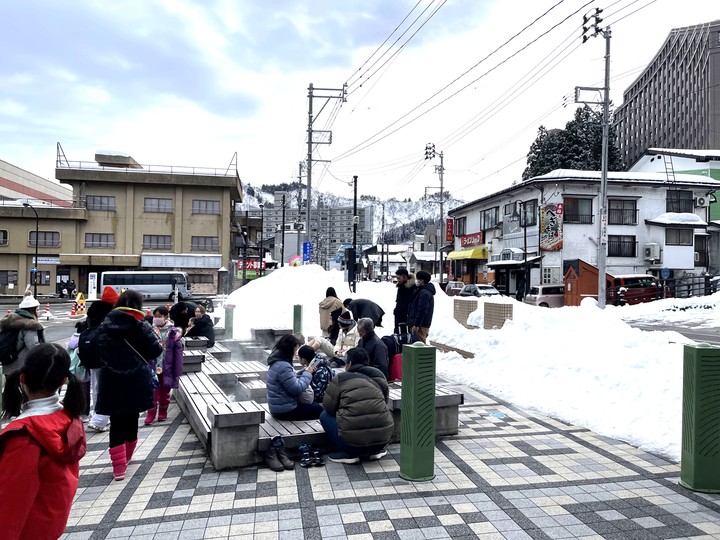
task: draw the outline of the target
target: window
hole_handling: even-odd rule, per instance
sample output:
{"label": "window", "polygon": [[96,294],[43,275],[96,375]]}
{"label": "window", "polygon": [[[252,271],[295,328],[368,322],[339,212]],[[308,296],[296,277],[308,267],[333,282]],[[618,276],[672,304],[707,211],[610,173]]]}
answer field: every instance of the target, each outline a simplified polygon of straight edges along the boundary
{"label": "window", "polygon": [[480,229],[485,230],[494,228],[498,224],[499,218],[499,207],[495,207],[480,212]]}
{"label": "window", "polygon": [[668,190],[666,202],[666,211],[680,213],[689,212],[693,212],[694,208],[693,193],[691,190]]}
{"label": "window", "polygon": [[621,257],[636,257],[636,237],[629,235],[609,235],[608,240],[608,256]]}
{"label": "window", "polygon": [[692,229],[666,229],[665,234],[665,244],[669,246],[693,246],[693,238],[694,234]]}
{"label": "window", "polygon": [[8,244],[8,231],[6,230],[0,230],[0,246],[7,246]]}
{"label": "window", "polygon": [[[60,247],[60,232],[43,231],[39,231],[37,239],[37,247]],[[34,247],[36,246],[36,232],[32,230],[29,234],[29,246]]]}
{"label": "window", "polygon": [[171,235],[143,235],[143,249],[154,249],[171,250],[172,248]]}
{"label": "window", "polygon": [[455,230],[454,232],[456,237],[462,236],[466,234],[467,226],[467,218],[465,217],[455,219]]}
{"label": "window", "polygon": [[637,225],[637,202],[634,200],[624,200],[612,199],[608,201],[608,223],[615,225]]}
{"label": "window", "polygon": [[0,270],[0,286],[6,286],[11,284],[16,285],[18,284],[18,274],[17,270]]}
{"label": "window", "polygon": [[547,267],[543,266],[542,271],[542,284],[562,283],[563,279],[562,278],[561,267]]}
{"label": "window", "polygon": [[191,251],[219,251],[219,238],[216,236],[191,236]]}
{"label": "window", "polygon": [[585,198],[564,197],[564,210],[563,221],[566,223],[589,224],[593,224],[593,216],[592,199]]}
{"label": "window", "polygon": [[522,212],[521,219],[521,226],[527,227],[537,225],[537,219],[538,211],[537,200],[533,200],[529,201],[526,201],[520,205],[521,211]]}
{"label": "window", "polygon": [[116,211],[116,200],[115,196],[108,196],[88,195],[86,198],[86,210],[95,210]]}
{"label": "window", "polygon": [[216,200],[192,200],[192,214],[205,214],[220,215],[220,201]]}
{"label": "window", "polygon": [[172,213],[174,208],[173,203],[173,199],[169,198],[144,198],[144,211],[147,213]]}
{"label": "window", "polygon": [[85,233],[85,248],[115,248],[115,235],[107,233]]}
{"label": "window", "polygon": [[210,284],[214,283],[213,275],[209,274],[192,274],[188,276],[191,284]]}

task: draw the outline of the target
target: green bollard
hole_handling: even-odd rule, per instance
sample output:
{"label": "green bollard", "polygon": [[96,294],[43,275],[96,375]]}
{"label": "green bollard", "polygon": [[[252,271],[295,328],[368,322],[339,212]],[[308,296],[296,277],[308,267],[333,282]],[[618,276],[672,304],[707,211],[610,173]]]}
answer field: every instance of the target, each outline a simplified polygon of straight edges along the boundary
{"label": "green bollard", "polygon": [[293,318],[293,333],[297,335],[302,333],[302,305],[294,305]]}
{"label": "green bollard", "polygon": [[400,477],[412,481],[427,481],[434,478],[435,420],[436,348],[419,343],[404,345],[402,349],[403,374],[400,418],[401,422]]}
{"label": "green bollard", "polygon": [[720,493],[720,395],[720,348],[706,344],[684,346],[682,418],[681,470],[679,484],[694,491],[713,493]]}
{"label": "green bollard", "polygon": [[234,310],[236,306],[232,304],[224,304],[225,318],[225,339],[234,339]]}

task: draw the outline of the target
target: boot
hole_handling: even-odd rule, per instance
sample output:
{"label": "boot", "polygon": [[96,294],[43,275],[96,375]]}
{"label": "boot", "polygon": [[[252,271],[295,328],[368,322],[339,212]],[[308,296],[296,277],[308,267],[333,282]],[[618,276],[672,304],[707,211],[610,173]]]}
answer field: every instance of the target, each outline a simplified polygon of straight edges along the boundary
{"label": "boot", "polygon": [[147,414],[144,422],[145,426],[148,426],[152,424],[155,419],[158,407],[156,402],[153,407],[147,411]]}
{"label": "boot", "polygon": [[266,465],[273,471],[278,472],[284,471],[284,467],[278,457],[277,450],[275,447],[272,447],[267,450],[265,457]]}
{"label": "boot", "polygon": [[120,481],[124,479],[127,467],[126,452],[125,444],[123,444],[118,446],[110,448],[109,451],[113,468],[113,473],[115,481]]}
{"label": "boot", "polygon": [[126,457],[126,463],[130,463],[132,457],[136,447],[137,443],[137,439],[134,441],[125,443]]}
{"label": "boot", "polygon": [[167,416],[168,406],[159,406],[158,422],[162,422],[166,420]]}
{"label": "boot", "polygon": [[294,460],[290,459],[287,453],[287,447],[283,446],[276,449],[277,451],[277,456],[280,462],[283,466],[285,470],[290,470],[294,469],[295,465]]}

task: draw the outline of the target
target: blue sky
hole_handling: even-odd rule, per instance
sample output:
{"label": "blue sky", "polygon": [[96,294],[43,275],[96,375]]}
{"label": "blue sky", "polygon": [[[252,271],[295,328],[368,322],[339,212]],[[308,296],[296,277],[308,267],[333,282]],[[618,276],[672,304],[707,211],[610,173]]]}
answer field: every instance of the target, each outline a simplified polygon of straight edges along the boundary
{"label": "blue sky", "polygon": [[[563,127],[575,107],[562,108],[562,100],[576,85],[597,86],[603,79],[603,41],[597,38],[577,48],[582,14],[595,7],[606,7],[607,21],[613,25],[613,100],[620,104],[623,90],[657,51],[671,28],[713,20],[703,0],[621,0],[617,2],[462,0],[333,1],[167,0],[89,1],[27,0],[0,3],[0,51],[0,158],[44,177],[54,177],[56,143],[61,142],[68,160],[92,161],[96,149],[124,151],[143,164],[226,167],[237,151],[239,176],[252,185],[290,181],[305,157],[308,84],[335,89],[350,80],[347,102],[334,111],[337,101],[314,101],[315,129],[332,129],[333,145],[318,145],[313,159],[333,161],[313,164],[313,186],[342,195],[350,195],[349,179],[357,173],[360,193],[417,199],[438,182],[431,163],[423,160],[424,145],[432,141],[445,155],[445,187],[459,198],[472,199],[518,179],[538,126]],[[435,8],[436,12],[394,58],[397,45],[376,63],[364,63],[397,26],[408,32],[398,45],[419,28],[409,21],[424,20]],[[417,111],[391,127],[391,134],[359,152],[352,150],[418,106]],[[485,57],[529,24],[529,28],[484,62]],[[537,80],[530,86],[521,80],[539,68]],[[559,54],[556,67],[539,69],[552,56]],[[468,74],[436,97],[431,97],[469,69]],[[420,112],[422,117],[394,131]],[[364,74],[362,87],[355,75]]]}

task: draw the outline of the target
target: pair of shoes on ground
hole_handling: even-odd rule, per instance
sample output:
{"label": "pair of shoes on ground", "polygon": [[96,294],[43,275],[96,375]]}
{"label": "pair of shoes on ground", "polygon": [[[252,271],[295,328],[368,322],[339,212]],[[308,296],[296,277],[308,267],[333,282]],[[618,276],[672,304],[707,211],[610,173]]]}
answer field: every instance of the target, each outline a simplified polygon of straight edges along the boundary
{"label": "pair of shoes on ground", "polygon": [[298,450],[301,456],[300,461],[301,466],[305,468],[313,466],[325,466],[325,461],[320,450],[314,449],[308,444],[302,444]]}
{"label": "pair of shoes on ground", "polygon": [[295,466],[294,460],[290,459],[287,453],[283,438],[278,436],[272,439],[271,447],[267,450],[265,457],[265,462],[270,469],[276,472],[280,472],[284,470],[293,470]]}
{"label": "pair of shoes on ground", "polygon": [[98,432],[104,432],[108,431],[109,427],[109,425],[103,426],[99,426],[91,422],[87,425],[88,428]]}
{"label": "pair of shoes on ground", "polygon": [[[355,456],[350,455],[344,452],[336,452],[328,454],[328,458],[332,461],[337,463],[350,464],[356,464],[361,461],[361,457]],[[387,455],[387,450],[383,450],[377,453],[364,456],[362,458],[370,461],[374,461],[378,460]]]}

